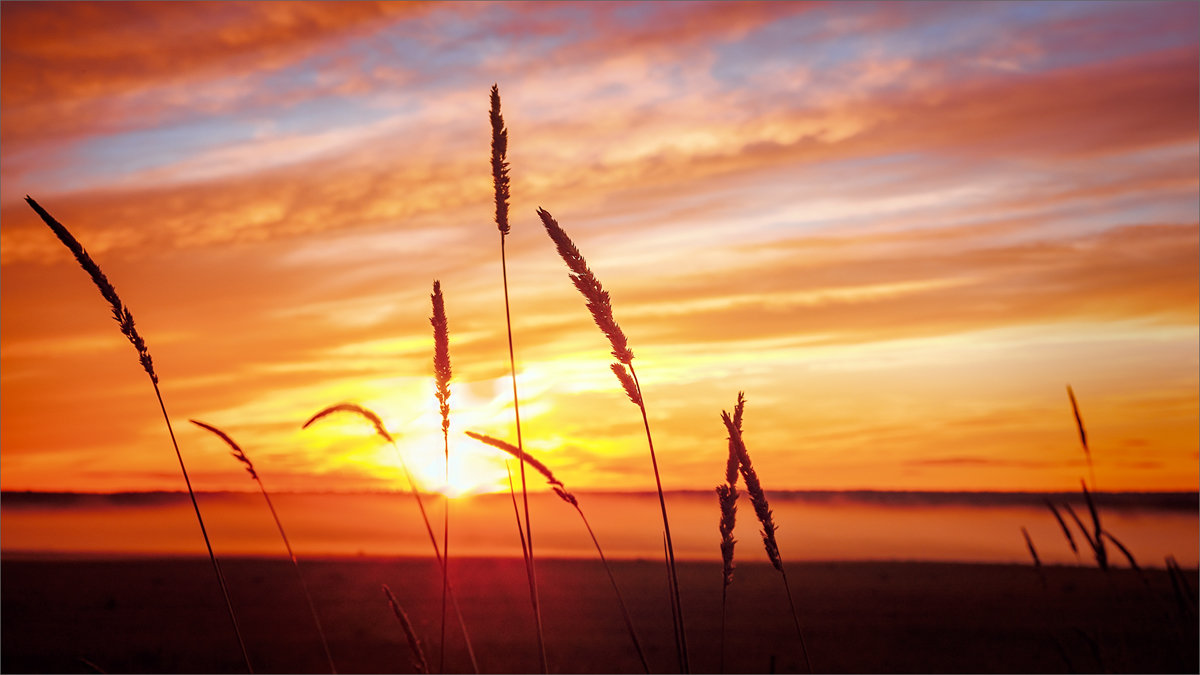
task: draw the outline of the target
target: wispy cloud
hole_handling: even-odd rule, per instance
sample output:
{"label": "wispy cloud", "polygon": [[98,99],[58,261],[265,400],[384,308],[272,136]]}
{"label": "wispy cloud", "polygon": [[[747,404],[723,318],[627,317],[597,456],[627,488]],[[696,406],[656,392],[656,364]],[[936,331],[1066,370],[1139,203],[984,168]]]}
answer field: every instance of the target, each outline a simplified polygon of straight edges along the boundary
{"label": "wispy cloud", "polygon": [[[95,299],[21,198],[32,193],[95,253],[136,312],[160,365],[174,412],[243,426],[300,488],[316,474],[344,486],[387,482],[391,465],[362,441],[298,435],[291,422],[343,397],[370,402],[406,425],[424,425],[428,378],[426,287],[436,277],[445,286],[456,368],[476,429],[507,438],[500,357],[505,348],[487,164],[487,88],[499,81],[511,138],[514,230],[508,244],[518,363],[529,398],[531,447],[550,454],[566,477],[608,485],[640,480],[636,419],[624,420],[600,342],[532,212],[544,205],[568,228],[613,296],[616,313],[644,360],[648,403],[663,429],[664,460],[683,488],[708,484],[723,451],[717,413],[740,388],[751,395],[749,441],[787,487],[1047,487],[1074,484],[1069,423],[1055,401],[1068,380],[1089,393],[1102,449],[1122,487],[1196,487],[1198,255],[1199,8],[1187,3],[852,4],[750,3],[354,3],[2,4],[0,247],[5,488],[75,486],[89,475],[121,489],[121,470],[145,488],[160,469],[152,415]],[[502,465],[481,459],[480,484],[502,475]],[[223,485],[216,456],[196,470]]]}

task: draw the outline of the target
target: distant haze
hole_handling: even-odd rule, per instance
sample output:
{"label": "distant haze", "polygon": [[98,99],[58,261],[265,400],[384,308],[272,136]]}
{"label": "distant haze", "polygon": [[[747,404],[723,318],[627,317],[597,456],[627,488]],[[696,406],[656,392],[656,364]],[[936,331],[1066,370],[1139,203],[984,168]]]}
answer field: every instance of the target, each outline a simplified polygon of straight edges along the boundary
{"label": "distant haze", "polygon": [[[1085,505],[1078,494],[1030,494],[844,493],[769,493],[785,560],[934,560],[984,562],[1027,562],[1029,557],[1019,528],[1027,527],[1044,562],[1067,564],[1077,563],[1044,499],[1069,503],[1090,524]],[[165,493],[102,495],[4,493],[0,499],[0,547],[6,555],[48,554],[127,555],[199,555],[204,551],[186,494]],[[431,549],[410,494],[287,494],[274,498],[299,555],[431,555]],[[1104,526],[1124,542],[1143,566],[1162,566],[1165,555],[1174,555],[1184,566],[1198,564],[1198,500],[1196,492],[1159,494],[1100,494],[1097,500]],[[652,494],[578,493],[579,500],[609,557],[657,559],[661,554],[661,528],[654,517],[658,503]],[[250,493],[206,493],[199,496],[218,555],[282,555],[282,547],[259,494]],[[455,550],[470,556],[521,556],[508,494],[490,494],[451,500]],[[704,491],[668,494],[677,552],[686,559],[719,560],[716,495]],[[591,557],[595,552],[574,510],[549,493],[538,492],[530,499],[538,547],[552,557]],[[743,494],[736,527],[738,560],[765,561],[754,513]],[[431,513],[441,514],[441,499],[426,496]],[[1082,564],[1092,564],[1078,530]]]}
{"label": "distant haze", "polygon": [[[29,194],[73,231],[121,293],[149,346],[197,490],[250,490],[246,474],[216,437],[185,422],[194,418],[226,430],[247,452],[270,489],[303,492],[402,489],[395,454],[356,419],[330,419],[301,432],[310,414],[344,400],[368,406],[385,420],[423,490],[461,496],[505,487],[505,458],[462,435],[467,429],[516,441],[490,164],[489,88],[498,84],[509,134],[512,231],[505,242],[524,445],[574,490],[653,490],[641,417],[609,370],[609,351],[534,212],[544,206],[569,233],[606,289],[633,352],[666,489],[708,490],[721,479],[727,449],[720,413],[746,391],[745,442],[768,489],[1073,491],[1090,478],[1064,388],[1073,385],[1089,434],[1098,491],[1196,491],[1200,486],[1200,3],[1190,2],[119,3],[0,3],[0,312],[0,489],[63,491],[183,490],[179,469],[144,373],[85,274],[22,199]],[[450,360],[450,467],[445,465],[433,375],[429,293],[436,278],[445,294]]]}

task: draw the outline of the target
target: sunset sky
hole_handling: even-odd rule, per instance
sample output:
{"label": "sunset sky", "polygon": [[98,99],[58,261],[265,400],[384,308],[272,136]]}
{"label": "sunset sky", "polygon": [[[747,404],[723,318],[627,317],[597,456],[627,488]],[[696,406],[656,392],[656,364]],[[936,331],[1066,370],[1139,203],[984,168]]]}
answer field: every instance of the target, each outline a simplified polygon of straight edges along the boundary
{"label": "sunset sky", "polygon": [[[222,428],[241,444],[273,490],[346,491],[402,488],[392,451],[355,418],[332,418],[302,432],[299,425],[324,406],[348,400],[375,409],[393,431],[424,489],[474,493],[506,486],[503,458],[461,434],[468,429],[515,440],[489,158],[488,89],[498,83],[510,139],[512,232],[506,245],[525,446],[577,490],[653,490],[641,418],[609,370],[609,351],[534,212],[544,206],[573,238],[606,288],[635,355],[667,489],[708,489],[722,480],[727,449],[720,413],[746,391],[746,443],[767,489],[1072,490],[1087,473],[1065,389],[1072,384],[1088,428],[1099,490],[1196,490],[1200,481],[1200,270],[1200,5],[1193,3],[574,3],[562,4],[20,3],[0,4],[0,410],[3,490],[180,490],[183,483],[150,385],[92,282],[22,199],[30,194],[86,245],[132,310],[162,379],[162,393],[198,490],[255,488],[218,439],[186,422],[191,417]],[[429,293],[436,278],[445,292],[452,365],[450,486],[444,485],[440,421],[434,393]]]}

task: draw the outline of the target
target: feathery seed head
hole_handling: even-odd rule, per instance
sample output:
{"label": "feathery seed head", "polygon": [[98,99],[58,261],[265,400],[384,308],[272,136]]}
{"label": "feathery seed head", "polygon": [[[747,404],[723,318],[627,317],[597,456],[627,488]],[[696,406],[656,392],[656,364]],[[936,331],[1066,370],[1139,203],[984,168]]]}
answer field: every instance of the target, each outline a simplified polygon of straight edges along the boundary
{"label": "feathery seed head", "polygon": [[448,348],[448,328],[440,282],[435,280],[433,284],[431,324],[433,328],[435,347],[434,360],[433,360],[436,379],[436,395],[439,403],[444,434],[449,429],[449,410],[448,399],[450,395],[449,386],[451,375],[451,367]]}
{"label": "feathery seed head", "polygon": [[145,342],[136,329],[133,317],[128,308],[124,305],[111,282],[83,247],[65,227],[55,219],[27,194],[26,201],[60,240],[72,253],[80,265],[90,276],[102,295],[112,308],[112,313],[122,332],[138,352],[140,363],[155,385],[159,382],[158,377],[154,369],[151,357]]}
{"label": "feathery seed head", "polygon": [[767,498],[751,462],[740,432],[730,414],[723,410],[722,419],[728,431],[731,445],[739,459],[739,468],[752,504],[762,527],[762,534],[765,550],[773,566],[779,571],[783,571],[776,535],[777,526],[774,522],[773,515],[768,503]]}
{"label": "feathery seed head", "polygon": [[573,283],[585,298],[587,307],[597,325],[610,340],[613,356],[621,363],[629,365],[634,355],[628,346],[626,337],[613,316],[609,295],[587,265],[582,255],[549,212],[539,208],[538,213],[549,236],[555,244],[560,255],[568,267]]}
{"label": "feathery seed head", "polygon": [[495,218],[499,231],[504,235],[509,234],[508,210],[509,188],[508,165],[506,161],[507,143],[507,131],[500,110],[501,105],[498,86],[494,84],[491,90],[491,103],[490,116],[492,131],[491,163],[493,176],[495,199]]}
{"label": "feathery seed head", "polygon": [[1072,409],[1073,414],[1077,425],[1077,429],[1084,452],[1090,463],[1090,450],[1088,445],[1086,431],[1080,414],[1075,396],[1074,396],[1072,387],[1068,385],[1067,390]]}
{"label": "feathery seed head", "polygon": [[617,377],[631,402],[638,406],[642,405],[642,399],[636,384],[625,368],[624,364],[618,362],[611,364],[611,368]]}
{"label": "feathery seed head", "polygon": [[571,493],[556,485],[551,488],[562,500],[578,509],[578,499]]}
{"label": "feathery seed head", "polygon": [[[736,486],[739,469],[740,461],[736,450],[731,439],[729,441],[728,455],[726,469],[726,480],[729,486]],[[744,392],[739,392],[737,402],[733,416],[733,422],[739,433],[742,431],[742,420],[745,403]]]}
{"label": "feathery seed head", "polygon": [[381,420],[375,413],[359,405],[350,403],[340,403],[326,408],[317,413],[302,425],[302,428],[307,428],[316,421],[337,412],[348,412],[356,414],[368,420],[373,426],[377,434],[390,444],[395,442],[391,434],[385,429]]}
{"label": "feathery seed head", "polygon": [[418,673],[428,673],[429,669],[419,640],[411,623],[403,609],[395,598],[388,584],[383,584],[382,589],[392,610],[401,626],[413,655],[413,664]]}
{"label": "feathery seed head", "polygon": [[721,548],[723,563],[724,586],[728,586],[732,583],[734,568],[734,550],[736,542],[733,536],[736,518],[736,502],[739,496],[736,487],[726,484],[716,486],[721,515],[719,522],[719,529],[721,536]]}
{"label": "feathery seed head", "polygon": [[245,468],[253,479],[258,480],[258,476],[250,459],[245,455],[243,450],[224,432],[217,428],[208,424],[192,419],[192,423],[211,432],[216,435],[226,443],[232,449],[230,454],[243,464]]}
{"label": "feathery seed head", "polygon": [[506,452],[518,459],[522,459],[527,464],[543,475],[551,486],[563,487],[563,483],[554,476],[548,467],[528,453],[511,444],[496,438],[470,431],[464,433],[471,438]]}

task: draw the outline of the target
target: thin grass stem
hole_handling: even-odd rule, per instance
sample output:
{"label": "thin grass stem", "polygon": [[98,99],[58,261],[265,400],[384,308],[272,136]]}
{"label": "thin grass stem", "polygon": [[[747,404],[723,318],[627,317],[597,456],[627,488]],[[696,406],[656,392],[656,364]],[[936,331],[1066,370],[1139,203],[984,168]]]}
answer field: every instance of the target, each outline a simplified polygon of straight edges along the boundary
{"label": "thin grass stem", "polygon": [[159,380],[147,346],[137,330],[131,312],[118,295],[114,286],[75,237],[33,199],[28,194],[25,198],[29,205],[67,248],[71,251],[79,264],[89,276],[111,308],[113,316],[123,333],[138,353],[140,364],[150,379],[187,487],[197,520],[233,626],[246,667],[250,674],[254,672],[231,602],[226,581],[211,545],[187,470],[172,427],[159,387]]}
{"label": "thin grass stem", "polygon": [[[643,649],[634,629],[631,617],[607,559],[595,534],[575,495],[567,491],[562,483],[545,464],[510,443],[483,434],[467,431],[466,435],[478,441],[504,451],[515,457],[523,457],[526,462],[543,476],[557,496],[576,510],[591,538],[614,590],[627,629],[643,667],[648,674],[649,668]],[[516,503],[512,480],[511,469],[508,474],[510,490],[513,499],[514,513],[517,519],[520,534],[520,516]],[[506,460],[506,469],[510,466]]]}
{"label": "thin grass stem", "polygon": [[420,641],[407,615],[394,596],[388,584],[382,584],[382,590],[405,635],[413,657],[412,664],[419,673],[429,673],[429,668]]}
{"label": "thin grass stem", "polygon": [[[508,137],[501,111],[501,103],[498,86],[493,84],[490,97],[490,119],[492,131],[491,163],[494,185],[495,219],[500,235],[500,243],[507,338],[513,394],[514,415],[518,448],[523,449],[522,429],[520,420],[518,387],[515,372],[515,356],[508,285],[505,243],[510,229],[508,218],[509,178],[506,157]],[[548,672],[533,545],[524,457],[520,461],[520,470],[526,546],[526,568],[532,608],[534,614],[540,664],[543,673]]]}
{"label": "thin grass stem", "polygon": [[627,365],[637,393],[637,403],[643,422],[653,469],[663,522],[669,571],[672,588],[673,613],[676,617],[679,638],[681,669],[683,673],[690,673],[690,667],[686,634],[684,626],[677,571],[672,538],[665,502],[665,497],[655,451],[642,389],[631,359]]}
{"label": "thin grass stem", "polygon": [[321,642],[330,670],[334,675],[338,672],[332,658],[327,639],[313,602],[309,588],[299,567],[297,558],[292,548],[277,512],[262,480],[249,457],[245,455],[243,449],[221,430],[211,425],[192,419],[192,423],[213,433],[233,449],[231,453],[242,464],[252,478],[258,485],[279,532],[304,595]]}
{"label": "thin grass stem", "polygon": [[[360,416],[371,422],[377,434],[391,445],[396,454],[402,471],[417,505],[434,552],[436,561],[444,576],[446,572],[446,563],[439,548],[435,534],[415,481],[400,450],[393,437],[384,427],[380,418],[372,411],[353,403],[342,403],[325,408],[306,421],[302,428],[306,428],[318,420],[336,412],[349,412]],[[460,607],[453,590],[454,585],[450,584],[448,590],[449,599],[457,616],[473,671],[477,674],[480,672],[469,634],[466,628]]]}

